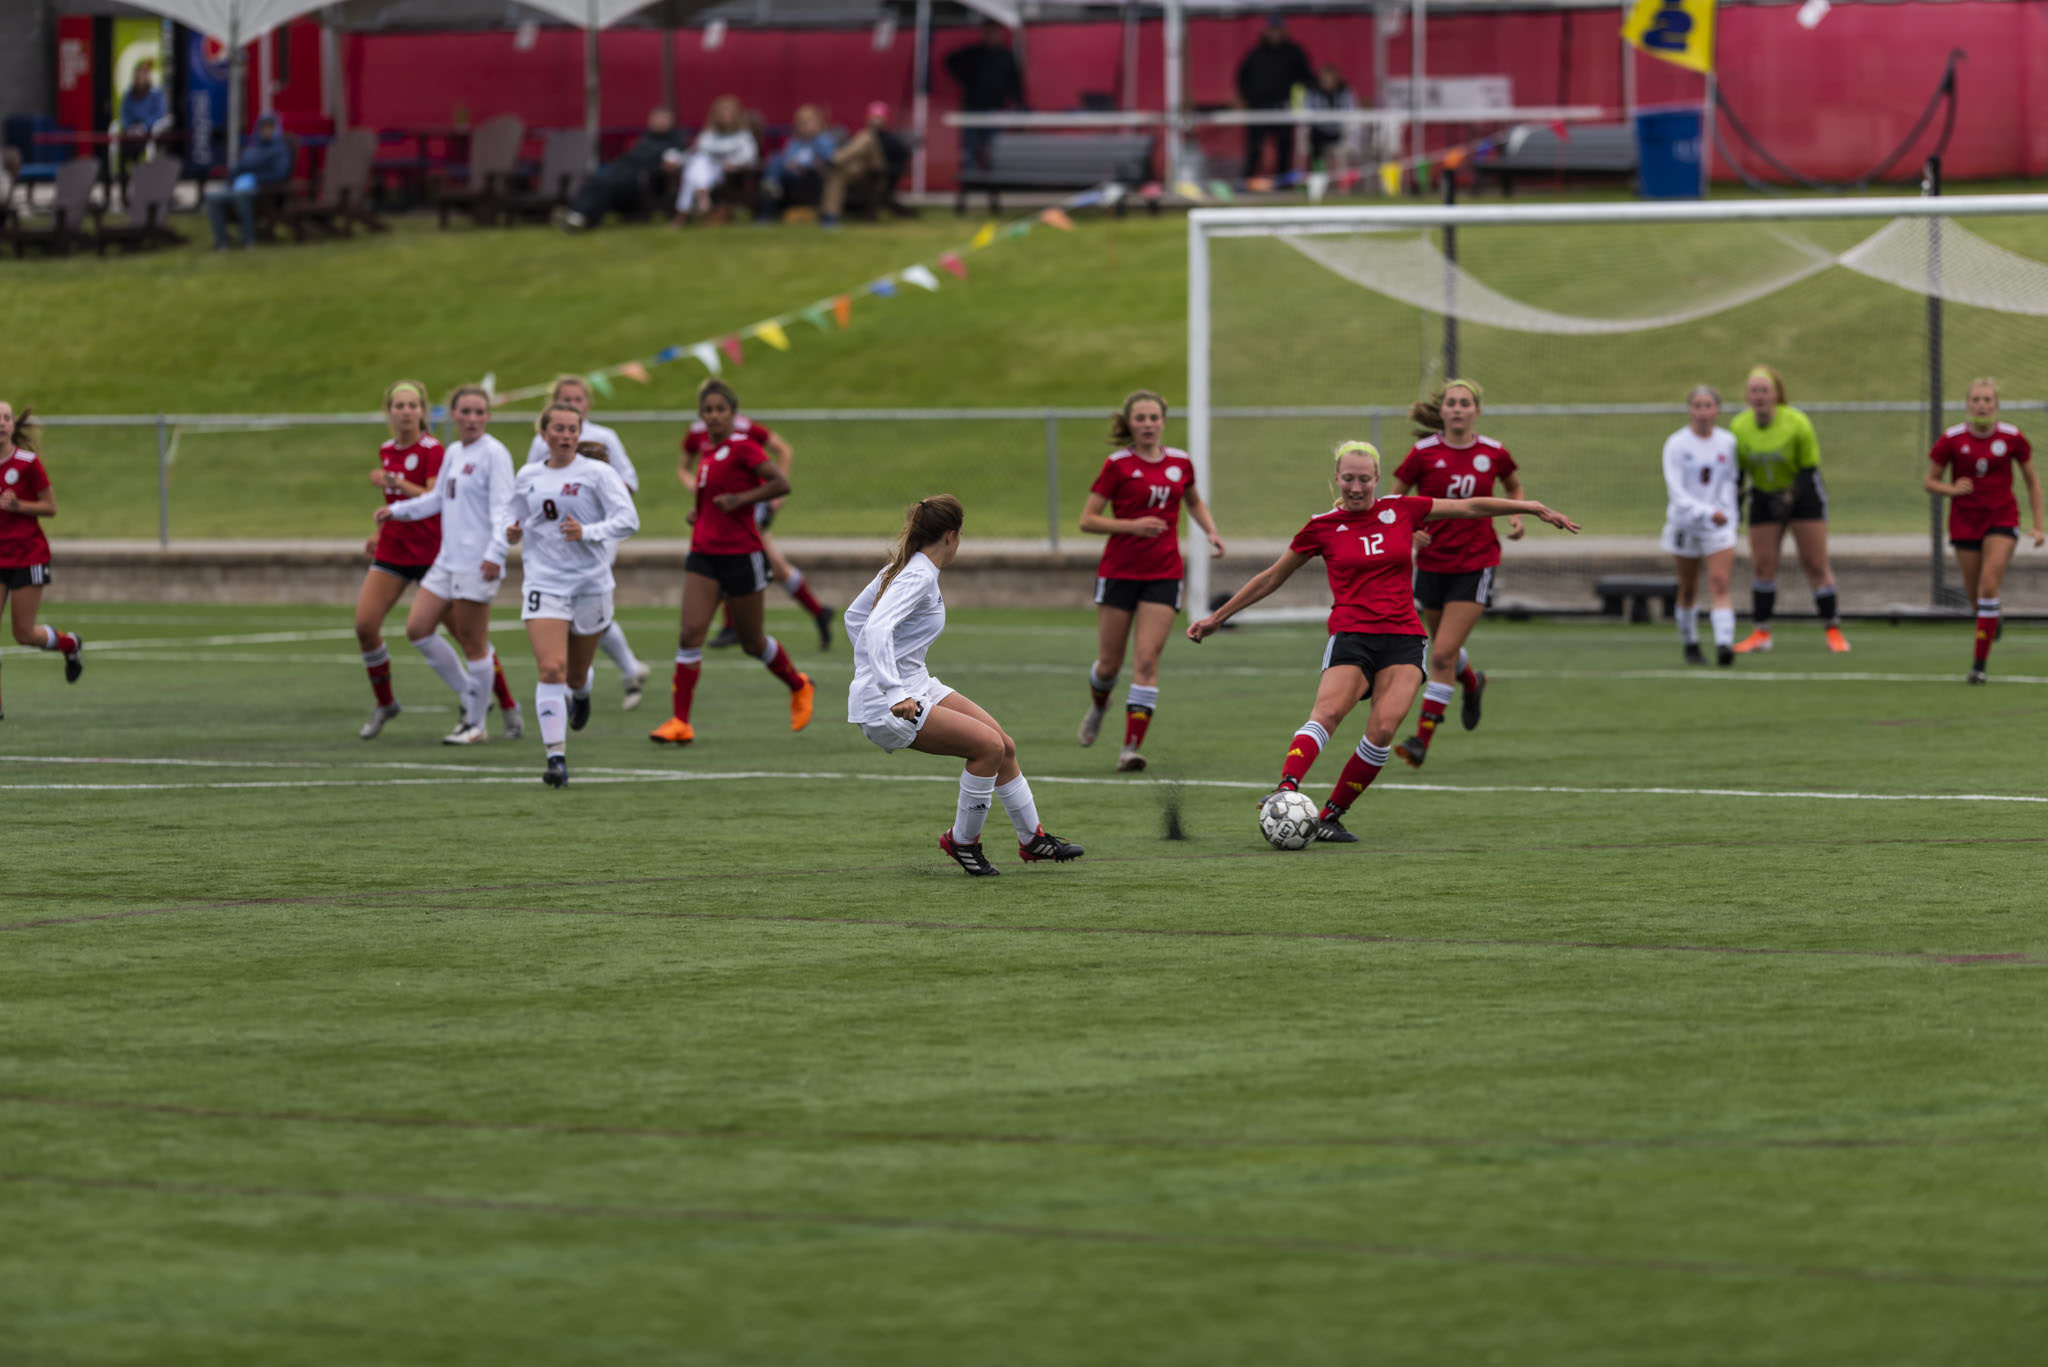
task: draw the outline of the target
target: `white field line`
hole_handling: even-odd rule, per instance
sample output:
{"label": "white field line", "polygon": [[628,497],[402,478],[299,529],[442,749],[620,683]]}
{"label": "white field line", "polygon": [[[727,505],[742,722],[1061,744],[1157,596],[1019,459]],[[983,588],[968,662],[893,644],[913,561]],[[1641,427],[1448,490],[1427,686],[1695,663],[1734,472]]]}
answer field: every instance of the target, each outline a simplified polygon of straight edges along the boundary
{"label": "white field line", "polygon": [[[1424,794],[1511,794],[1704,797],[1761,800],[2000,803],[2048,805],[2048,796],[2011,794],[1902,793],[1651,786],[1502,785],[1436,784],[1389,782],[1376,785],[1379,789]],[[153,791],[197,789],[362,787],[534,782],[532,770],[523,768],[392,761],[333,764],[323,768],[430,771],[434,777],[301,780],[297,779],[105,784],[3,784],[0,791]],[[578,781],[612,783],[644,782],[837,781],[955,784],[954,774],[887,774],[835,771],[709,771],[591,766],[573,771]],[[245,769],[314,767],[271,761],[7,756],[3,761],[16,765],[107,765]],[[1035,775],[1033,785],[1094,786],[1129,788],[1196,788],[1262,792],[1269,786],[1262,782],[1214,779],[1148,780]]]}

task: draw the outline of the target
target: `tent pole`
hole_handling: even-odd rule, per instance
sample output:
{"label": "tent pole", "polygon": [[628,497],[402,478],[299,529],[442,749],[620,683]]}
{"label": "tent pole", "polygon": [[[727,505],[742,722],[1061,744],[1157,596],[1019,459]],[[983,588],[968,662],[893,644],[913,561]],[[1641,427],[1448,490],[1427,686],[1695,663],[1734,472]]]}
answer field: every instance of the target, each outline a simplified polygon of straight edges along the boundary
{"label": "tent pole", "polygon": [[345,39],[337,24],[339,16],[335,7],[330,6],[323,16],[321,35],[322,76],[325,112],[329,118],[334,132],[344,131],[348,125],[348,108],[342,47]]}
{"label": "tent pole", "polygon": [[660,67],[662,99],[663,106],[674,113],[678,102],[676,59],[677,25],[674,0],[664,0]]}
{"label": "tent pole", "polygon": [[911,174],[913,193],[921,196],[927,191],[927,143],[929,128],[930,48],[931,41],[932,11],[931,0],[917,0],[914,34],[912,114],[914,134]]}
{"label": "tent pole", "polygon": [[600,102],[597,0],[587,0],[584,51],[586,169],[593,173],[598,169],[600,132],[599,107]]}
{"label": "tent pole", "polygon": [[1185,15],[1182,0],[1165,0],[1164,26],[1165,34],[1164,68],[1166,127],[1165,175],[1168,188],[1176,187],[1187,178],[1187,169],[1181,164],[1186,120],[1183,60],[1185,38]]}
{"label": "tent pole", "polygon": [[1126,0],[1123,9],[1123,23],[1120,41],[1121,73],[1121,107],[1126,110],[1139,109],[1138,88],[1140,21],[1138,5],[1131,0]]}
{"label": "tent pole", "polygon": [[244,119],[246,62],[241,42],[240,6],[236,6],[230,11],[228,40],[230,53],[228,122],[226,148],[226,162],[230,181],[239,156],[241,127]]}
{"label": "tent pole", "polygon": [[1424,88],[1427,67],[1426,40],[1427,0],[1411,0],[1411,49],[1409,115],[1409,154],[1419,159],[1425,151],[1422,117],[1425,105]]}

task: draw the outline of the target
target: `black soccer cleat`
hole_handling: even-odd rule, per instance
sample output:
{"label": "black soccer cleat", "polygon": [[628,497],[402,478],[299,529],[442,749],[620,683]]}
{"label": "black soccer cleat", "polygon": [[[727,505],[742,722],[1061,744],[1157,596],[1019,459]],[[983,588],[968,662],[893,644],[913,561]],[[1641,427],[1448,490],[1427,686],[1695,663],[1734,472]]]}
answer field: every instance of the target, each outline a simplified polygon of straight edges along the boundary
{"label": "black soccer cleat", "polygon": [[1082,856],[1085,852],[1084,847],[1079,844],[1066,841],[1047,832],[1040,826],[1030,841],[1020,842],[1019,850],[1021,859],[1026,862],[1049,860],[1057,862],[1067,862]]}
{"label": "black soccer cleat", "polygon": [[836,610],[830,605],[822,605],[814,617],[819,637],[819,646],[822,651],[830,651],[832,643],[832,622]]}
{"label": "black soccer cleat", "polygon": [[940,836],[939,843],[941,850],[958,863],[969,876],[982,877],[999,876],[999,870],[985,855],[980,843],[967,844],[955,842],[950,828]]}
{"label": "black soccer cleat", "polygon": [[542,782],[547,786],[558,789],[565,787],[568,782],[568,771],[565,756],[557,754],[547,756],[546,767],[542,776]]}
{"label": "black soccer cleat", "polygon": [[1683,646],[1683,658],[1685,663],[1692,665],[1706,665],[1706,660],[1702,649],[1698,642],[1689,642]]}
{"label": "black soccer cleat", "polygon": [[[1487,675],[1482,671],[1475,671],[1478,682],[1476,687],[1463,690],[1461,704],[1461,721],[1463,728],[1469,731],[1475,729],[1479,725],[1481,718],[1481,699],[1487,683]],[[1416,759],[1415,763],[1419,766],[1420,761]]]}
{"label": "black soccer cleat", "polygon": [[1357,843],[1360,837],[1348,830],[1342,823],[1343,813],[1326,808],[1319,821],[1315,837],[1317,843]]}
{"label": "black soccer cleat", "polygon": [[726,626],[706,643],[709,648],[719,649],[731,647],[739,644],[740,638],[735,628]]}
{"label": "black soccer cleat", "polygon": [[577,696],[572,694],[570,701],[568,725],[572,731],[581,731],[586,726],[591,714],[591,699],[588,694]]}
{"label": "black soccer cleat", "polygon": [[1988,683],[1988,672],[1983,666],[1973,666],[1966,677],[1966,682],[1971,685],[1983,685]]}
{"label": "black soccer cleat", "polygon": [[1716,665],[1722,667],[1732,666],[1735,661],[1735,652],[1732,645],[1722,644],[1716,647]]}
{"label": "black soccer cleat", "polygon": [[1394,749],[1410,767],[1420,769],[1426,760],[1428,747],[1419,734],[1410,736],[1397,744]]}
{"label": "black soccer cleat", "polygon": [[84,643],[83,634],[73,633],[76,644],[76,648],[64,656],[65,679],[67,683],[75,683],[81,675],[83,667],[82,654]]}

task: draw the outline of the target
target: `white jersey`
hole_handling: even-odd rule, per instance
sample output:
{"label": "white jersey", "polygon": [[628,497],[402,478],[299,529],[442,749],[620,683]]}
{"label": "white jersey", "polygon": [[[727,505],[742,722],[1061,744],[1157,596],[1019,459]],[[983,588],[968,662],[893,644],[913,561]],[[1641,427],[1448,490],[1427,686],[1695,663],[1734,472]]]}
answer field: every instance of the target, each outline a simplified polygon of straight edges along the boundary
{"label": "white jersey", "polygon": [[[629,493],[637,496],[639,484],[636,471],[616,430],[586,419],[582,423],[579,441],[597,442],[605,446],[609,454],[609,464],[617,472]],[[528,466],[544,463],[548,456],[548,448],[544,437],[536,433],[531,442],[526,462]]]}
{"label": "white jersey", "polygon": [[890,717],[890,707],[906,698],[923,698],[931,680],[925,661],[926,651],[943,630],[946,616],[937,567],[922,551],[912,554],[876,604],[883,573],[878,573],[845,611],[844,621],[856,668],[848,693],[848,720],[856,724],[874,724]]}
{"label": "white jersey", "polygon": [[[543,464],[526,466],[517,476],[511,512],[513,520],[523,528],[523,584],[526,591],[568,597],[608,593],[613,589],[610,548],[639,530],[638,513],[622,479],[605,463],[578,456],[559,469]],[[562,523],[572,517],[582,526],[582,539],[571,542],[562,537]]]}
{"label": "white jersey", "polygon": [[1668,495],[1667,522],[1675,529],[1705,532],[1714,528],[1713,515],[1717,511],[1726,515],[1724,526],[1732,529],[1737,521],[1739,472],[1736,439],[1728,429],[1716,426],[1708,437],[1699,437],[1688,425],[1668,438],[1663,450],[1663,466]]}
{"label": "white jersey", "polygon": [[473,443],[457,443],[446,448],[437,482],[427,493],[389,505],[392,519],[405,522],[439,516],[443,517],[440,548],[434,564],[457,574],[474,574],[485,559],[503,567],[508,557],[506,529],[510,521],[515,476],[509,452],[496,438],[486,434]]}

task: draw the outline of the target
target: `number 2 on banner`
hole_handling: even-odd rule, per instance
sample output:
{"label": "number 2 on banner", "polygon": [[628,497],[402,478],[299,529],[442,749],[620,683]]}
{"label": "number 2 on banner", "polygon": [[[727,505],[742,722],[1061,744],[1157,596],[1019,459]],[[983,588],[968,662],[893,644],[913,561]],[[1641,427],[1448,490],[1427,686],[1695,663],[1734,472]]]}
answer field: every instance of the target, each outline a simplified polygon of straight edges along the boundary
{"label": "number 2 on banner", "polygon": [[1384,534],[1371,534],[1358,537],[1364,549],[1363,553],[1369,557],[1381,554],[1383,549]]}
{"label": "number 2 on banner", "polygon": [[1448,488],[1450,498],[1467,498],[1473,496],[1476,490],[1477,476],[1472,474],[1467,474],[1450,477]]}

